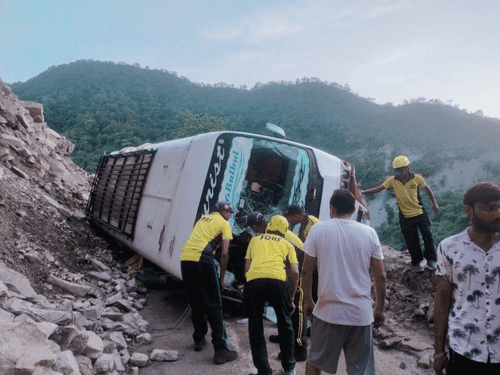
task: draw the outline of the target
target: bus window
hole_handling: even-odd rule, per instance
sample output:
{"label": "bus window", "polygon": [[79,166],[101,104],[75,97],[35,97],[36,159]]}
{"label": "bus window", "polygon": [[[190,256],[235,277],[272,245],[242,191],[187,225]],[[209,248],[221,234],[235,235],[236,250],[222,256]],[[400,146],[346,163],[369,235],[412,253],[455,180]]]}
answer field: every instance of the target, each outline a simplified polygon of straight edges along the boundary
{"label": "bus window", "polygon": [[274,215],[282,214],[284,209],[292,203],[305,204],[308,188],[311,162],[309,154],[303,149],[278,142],[255,138],[243,137],[234,137],[232,141],[218,199],[227,201],[240,211],[231,220],[234,234],[240,234],[245,230],[244,225],[247,215],[255,211],[262,212],[267,219]]}

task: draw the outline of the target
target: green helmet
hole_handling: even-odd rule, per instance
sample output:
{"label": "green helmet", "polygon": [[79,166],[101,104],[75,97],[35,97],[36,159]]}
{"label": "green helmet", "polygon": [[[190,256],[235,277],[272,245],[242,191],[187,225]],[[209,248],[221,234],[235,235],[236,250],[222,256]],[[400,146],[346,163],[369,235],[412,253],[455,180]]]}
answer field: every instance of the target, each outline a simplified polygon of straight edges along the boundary
{"label": "green helmet", "polygon": [[278,215],[271,217],[266,228],[266,232],[271,231],[276,231],[282,234],[283,235],[285,235],[288,229],[288,225],[289,225],[287,220],[284,216]]}

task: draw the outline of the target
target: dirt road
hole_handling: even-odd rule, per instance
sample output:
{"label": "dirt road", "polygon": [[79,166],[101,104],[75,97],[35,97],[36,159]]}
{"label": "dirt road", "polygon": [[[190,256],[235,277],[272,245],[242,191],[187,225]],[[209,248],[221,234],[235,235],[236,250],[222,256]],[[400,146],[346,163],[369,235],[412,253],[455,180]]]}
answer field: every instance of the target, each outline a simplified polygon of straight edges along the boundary
{"label": "dirt road", "polygon": [[[220,375],[245,375],[256,372],[251,357],[247,329],[247,325],[237,323],[244,315],[234,316],[226,320],[226,326],[230,348],[238,351],[239,356],[236,361],[222,365],[217,366],[212,363],[213,348],[208,344],[202,352],[193,352],[192,327],[189,315],[185,320],[178,321],[188,305],[182,297],[171,292],[152,290],[148,296],[148,306],[140,313],[151,325],[150,331],[154,341],[149,345],[138,345],[130,349],[131,353],[135,351],[148,354],[154,349],[177,350],[180,358],[175,362],[152,362],[146,367],[140,369],[140,375],[194,374],[207,375],[215,374]],[[416,358],[398,351],[382,351],[375,348],[377,373],[385,375],[413,375],[432,374],[431,370],[417,369],[414,365]],[[279,374],[282,366],[277,358],[279,350],[279,345],[268,343],[268,357],[275,374]],[[277,334],[276,324],[265,320],[265,335]],[[342,355],[337,374],[346,374],[345,363]],[[305,362],[297,363],[296,374],[305,374]],[[400,369],[401,362],[406,362],[406,369]],[[179,325],[176,330],[170,329],[175,325]],[[210,340],[209,334],[206,339]]]}

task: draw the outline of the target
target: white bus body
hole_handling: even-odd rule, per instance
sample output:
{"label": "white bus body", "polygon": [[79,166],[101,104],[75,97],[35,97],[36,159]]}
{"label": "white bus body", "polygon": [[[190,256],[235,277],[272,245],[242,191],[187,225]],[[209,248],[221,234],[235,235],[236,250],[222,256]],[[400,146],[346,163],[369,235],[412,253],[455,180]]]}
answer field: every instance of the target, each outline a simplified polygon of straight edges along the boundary
{"label": "white bus body", "polygon": [[[219,200],[226,200],[239,210],[230,220],[236,244],[239,235],[248,230],[243,225],[248,214],[254,211],[261,211],[267,219],[276,214],[282,214],[284,208],[293,203],[301,204],[309,214],[315,215],[321,220],[329,220],[329,200],[334,189],[341,187],[349,188],[357,198],[357,210],[354,218],[359,221],[365,221],[367,211],[366,204],[356,185],[353,165],[323,151],[301,144],[275,138],[239,132],[224,131],[203,134],[192,137],[150,145],[141,150],[134,150],[124,153],[115,152],[101,157],[87,208],[87,215],[107,233],[123,244],[157,265],[176,278],[182,279],[180,267],[180,252],[196,221],[203,215],[208,213]],[[240,256],[232,261],[232,249],[228,269],[243,260],[245,249],[239,249]],[[234,274],[241,276],[241,269]]]}

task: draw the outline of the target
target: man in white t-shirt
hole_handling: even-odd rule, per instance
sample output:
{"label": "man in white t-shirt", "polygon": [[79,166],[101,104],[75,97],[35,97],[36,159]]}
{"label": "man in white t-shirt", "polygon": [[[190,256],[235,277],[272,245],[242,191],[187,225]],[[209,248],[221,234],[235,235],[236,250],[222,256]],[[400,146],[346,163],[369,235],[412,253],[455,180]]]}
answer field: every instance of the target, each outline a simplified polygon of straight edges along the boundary
{"label": "man in white t-shirt", "polygon": [[[340,352],[344,350],[348,375],[375,375],[373,351],[372,324],[374,320],[385,321],[384,306],[386,285],[382,251],[378,237],[374,229],[350,219],[355,211],[355,198],[348,189],[336,189],[330,201],[330,220],[316,224],[311,230],[305,243],[305,257],[303,269],[304,309],[307,317],[314,315],[311,330],[311,342],[306,367],[306,375],[319,375],[323,371],[336,374]],[[317,268],[319,278],[318,293],[318,300],[315,305],[312,299],[312,273]],[[372,312],[371,284],[370,269],[373,273],[376,295],[375,307]]]}

